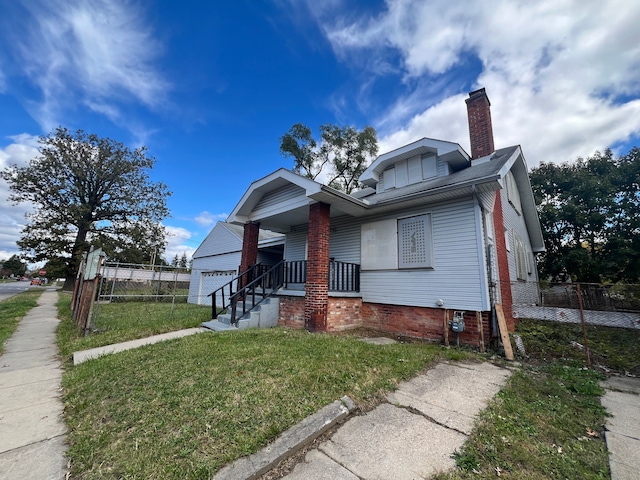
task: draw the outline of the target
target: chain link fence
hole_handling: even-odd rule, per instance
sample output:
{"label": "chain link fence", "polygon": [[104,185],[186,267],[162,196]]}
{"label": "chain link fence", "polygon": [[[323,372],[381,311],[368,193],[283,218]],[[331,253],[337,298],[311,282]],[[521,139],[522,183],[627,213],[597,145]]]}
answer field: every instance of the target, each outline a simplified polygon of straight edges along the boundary
{"label": "chain link fence", "polygon": [[100,269],[98,290],[88,329],[94,331],[102,331],[111,328],[117,313],[126,304],[127,312],[133,312],[127,321],[153,324],[154,318],[164,322],[174,320],[178,323],[184,322],[189,315],[195,315],[199,321],[206,321],[210,315],[209,309],[187,303],[191,274],[188,269],[178,267],[142,264],[128,264],[105,262]]}
{"label": "chain link fence", "polygon": [[514,315],[518,317],[567,323],[581,323],[583,318],[586,324],[635,329],[640,329],[640,285],[634,284],[602,284],[580,283],[547,283],[533,284],[529,282],[519,282],[513,284],[512,291],[525,290],[530,292],[538,290],[537,300],[533,302],[531,296],[524,298],[518,294],[514,294]]}

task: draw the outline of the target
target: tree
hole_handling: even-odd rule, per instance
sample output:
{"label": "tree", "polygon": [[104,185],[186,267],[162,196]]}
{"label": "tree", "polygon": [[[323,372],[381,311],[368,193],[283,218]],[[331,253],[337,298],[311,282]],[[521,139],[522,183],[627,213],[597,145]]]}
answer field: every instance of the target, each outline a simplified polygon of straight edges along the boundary
{"label": "tree", "polygon": [[148,175],[156,160],[147,156],[146,146],[132,150],[118,142],[79,130],[74,133],[61,126],[49,135],[40,138],[39,154],[24,167],[12,165],[0,172],[12,191],[9,199],[15,203],[30,202],[34,205],[34,212],[28,215],[28,222],[22,232],[18,245],[30,261],[39,261],[62,257],[66,260],[65,288],[71,288],[83,252],[88,250],[90,245],[104,246],[106,250],[121,254],[132,248],[142,251],[165,244],[165,232],[160,222],[169,214],[165,201],[170,194],[166,185],[152,182]]}
{"label": "tree", "polygon": [[286,157],[293,157],[294,161],[293,171],[314,180],[328,167],[328,180],[327,184],[331,187],[349,194],[360,186],[358,179],[378,152],[377,135],[373,127],[367,126],[362,130],[358,130],[354,127],[341,127],[330,124],[320,125],[321,138],[319,142],[313,139],[311,130],[305,125],[299,123],[292,126],[290,130],[281,138],[280,149],[281,154]]}
{"label": "tree", "polygon": [[0,270],[0,276],[23,276],[26,271],[26,263],[23,262],[18,255],[13,255],[7,260],[2,263],[2,267]]}
{"label": "tree", "polygon": [[179,267],[182,268],[187,268],[189,264],[186,253],[184,251],[179,261]]}
{"label": "tree", "polygon": [[635,282],[640,278],[640,243],[637,239],[640,232],[640,150],[634,149],[615,160],[611,151],[607,149],[604,154],[597,152],[591,157],[560,165],[544,163],[531,171],[531,181],[548,252],[541,255],[539,264],[541,275],[556,280],[572,280],[586,282],[618,281]]}
{"label": "tree", "polygon": [[46,276],[51,279],[64,278],[66,274],[67,268],[66,258],[57,257],[48,260],[45,264],[42,269],[46,271]]}

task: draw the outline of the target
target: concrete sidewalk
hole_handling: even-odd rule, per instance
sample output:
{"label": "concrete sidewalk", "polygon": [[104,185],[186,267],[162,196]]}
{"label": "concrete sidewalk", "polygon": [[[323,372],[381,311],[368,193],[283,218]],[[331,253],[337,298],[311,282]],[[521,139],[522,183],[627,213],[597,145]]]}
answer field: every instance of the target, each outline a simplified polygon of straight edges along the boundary
{"label": "concrete sidewalk", "polygon": [[388,403],[384,403],[365,415],[351,418],[328,440],[315,449],[308,452],[303,463],[298,464],[290,474],[284,478],[291,480],[313,479],[354,480],[369,480],[380,479],[411,480],[427,478],[436,473],[448,470],[456,466],[451,454],[462,446],[472,429],[475,417],[504,385],[511,374],[510,370],[487,363],[470,364],[442,363],[422,375],[401,384],[397,390],[387,396]]}
{"label": "concrete sidewalk", "polygon": [[5,352],[0,358],[0,478],[61,480],[65,478],[67,468],[65,436],[66,428],[62,418],[63,405],[60,399],[62,374],[56,347],[55,330],[58,323],[56,305],[58,295],[54,289],[47,289],[41,296],[36,306],[23,318],[14,334],[5,344]]}
{"label": "concrete sidewalk", "polygon": [[609,460],[612,480],[635,480],[640,479],[640,379],[628,377],[610,377],[603,385],[607,391],[600,401],[611,416],[606,421],[606,440],[609,453]]}

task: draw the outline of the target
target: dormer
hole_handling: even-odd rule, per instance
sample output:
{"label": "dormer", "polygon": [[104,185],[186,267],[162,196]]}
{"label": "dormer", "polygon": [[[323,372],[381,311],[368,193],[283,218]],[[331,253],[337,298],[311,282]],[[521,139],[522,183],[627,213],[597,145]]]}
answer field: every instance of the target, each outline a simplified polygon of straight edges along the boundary
{"label": "dormer", "polygon": [[401,188],[405,186],[425,181],[464,169],[470,166],[470,159],[467,153],[456,143],[437,140],[426,138],[417,141],[382,155],[377,158],[360,177],[360,182],[371,188],[375,188],[378,193],[395,188]]}

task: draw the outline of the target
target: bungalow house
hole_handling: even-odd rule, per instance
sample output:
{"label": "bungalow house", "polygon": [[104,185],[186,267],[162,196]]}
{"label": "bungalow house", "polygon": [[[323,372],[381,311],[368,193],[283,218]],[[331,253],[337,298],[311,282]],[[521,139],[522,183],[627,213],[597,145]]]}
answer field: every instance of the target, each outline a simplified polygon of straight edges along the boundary
{"label": "bungalow house", "polygon": [[[205,239],[193,254],[193,262],[191,272],[188,301],[189,303],[211,305],[211,298],[207,296],[212,292],[237,276],[241,258],[243,234],[243,227],[223,222],[217,222]],[[260,229],[258,237],[258,243],[257,262],[266,265],[274,265],[283,259],[284,235]]]}
{"label": "bungalow house", "polygon": [[495,333],[495,305],[501,305],[510,331],[516,326],[511,307],[516,302],[536,303],[538,296],[535,254],[545,249],[523,152],[519,145],[494,150],[489,100],[484,88],[470,93],[467,103],[471,142],[471,157],[456,143],[424,138],[377,157],[359,179],[367,188],[348,195],[282,168],[252,183],[226,221],[243,227],[241,271],[258,262],[260,229],[285,235],[281,281],[274,293],[279,299],[278,323],[320,332],[365,327],[397,335],[442,339],[450,319],[463,319],[466,324],[459,341],[472,344]]}

